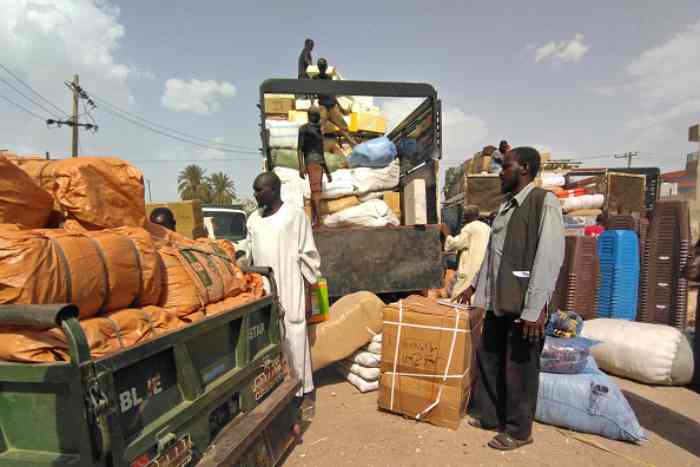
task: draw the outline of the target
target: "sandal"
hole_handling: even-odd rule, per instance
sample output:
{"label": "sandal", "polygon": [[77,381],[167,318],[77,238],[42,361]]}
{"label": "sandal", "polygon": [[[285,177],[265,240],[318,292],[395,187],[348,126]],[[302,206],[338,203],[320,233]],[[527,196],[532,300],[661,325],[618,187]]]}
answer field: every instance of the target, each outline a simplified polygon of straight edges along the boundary
{"label": "sandal", "polygon": [[482,420],[478,418],[470,418],[468,421],[468,425],[469,425],[474,428],[480,429],[481,430],[498,432],[502,431],[500,427],[488,426],[484,425]]}
{"label": "sandal", "polygon": [[532,436],[525,440],[519,440],[514,438],[510,435],[506,433],[498,433],[490,442],[489,440],[488,446],[494,449],[502,451],[508,451],[517,449],[529,444],[533,443]]}

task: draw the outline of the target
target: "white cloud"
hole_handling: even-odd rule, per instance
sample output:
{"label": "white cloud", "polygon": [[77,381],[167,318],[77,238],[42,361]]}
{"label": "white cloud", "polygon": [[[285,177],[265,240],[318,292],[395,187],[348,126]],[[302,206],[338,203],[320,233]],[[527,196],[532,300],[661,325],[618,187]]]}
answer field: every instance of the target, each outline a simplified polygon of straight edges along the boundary
{"label": "white cloud", "polygon": [[550,59],[556,62],[577,62],[585,56],[590,48],[583,42],[584,38],[583,34],[578,33],[569,41],[562,41],[558,43],[551,41],[535,50],[535,62],[539,62],[546,59]]}
{"label": "white cloud", "polygon": [[218,82],[213,80],[201,81],[194,78],[188,82],[180,79],[173,79],[166,80],[164,94],[161,100],[162,105],[171,110],[179,112],[184,111],[188,111],[197,114],[211,114],[217,111],[221,106],[221,100],[235,96],[236,90],[234,86],[228,82]]}

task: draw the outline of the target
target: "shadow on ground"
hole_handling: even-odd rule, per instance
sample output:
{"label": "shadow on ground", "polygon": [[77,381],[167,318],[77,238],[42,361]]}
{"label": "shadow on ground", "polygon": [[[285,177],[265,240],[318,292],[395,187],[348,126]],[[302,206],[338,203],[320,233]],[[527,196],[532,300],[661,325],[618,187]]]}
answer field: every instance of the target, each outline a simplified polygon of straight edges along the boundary
{"label": "shadow on ground", "polygon": [[633,392],[623,391],[625,396],[635,412],[641,425],[648,431],[652,432],[695,456],[700,458],[700,443],[697,438],[700,431],[700,423],[668,408],[655,403]]}

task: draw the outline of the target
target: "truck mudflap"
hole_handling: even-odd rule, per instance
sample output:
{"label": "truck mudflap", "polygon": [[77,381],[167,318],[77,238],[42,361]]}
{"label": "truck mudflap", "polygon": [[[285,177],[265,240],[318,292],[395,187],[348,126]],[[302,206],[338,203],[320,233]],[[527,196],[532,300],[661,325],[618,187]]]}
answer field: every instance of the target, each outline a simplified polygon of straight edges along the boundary
{"label": "truck mudflap", "polygon": [[295,405],[291,402],[302,384],[296,376],[288,375],[263,401],[252,410],[229,422],[219,433],[208,450],[196,465],[202,467],[236,466],[247,467],[271,467],[278,464],[296,441],[291,429],[297,415]]}

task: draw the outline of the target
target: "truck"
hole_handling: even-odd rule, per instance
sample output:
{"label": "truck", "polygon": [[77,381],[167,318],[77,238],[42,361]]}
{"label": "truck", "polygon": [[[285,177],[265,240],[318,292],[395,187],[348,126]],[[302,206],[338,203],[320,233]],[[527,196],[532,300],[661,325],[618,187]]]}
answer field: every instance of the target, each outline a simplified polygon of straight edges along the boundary
{"label": "truck", "polygon": [[299,379],[288,367],[281,343],[280,312],[272,270],[265,268],[248,268],[267,277],[272,290],[267,296],[103,358],[91,358],[85,335],[78,321],[79,311],[75,305],[0,305],[0,325],[40,329],[58,326],[65,334],[69,347],[70,361],[42,364],[0,362],[0,466],[102,466],[106,467],[276,465],[296,440],[291,431],[297,415],[291,402],[300,385]]}
{"label": "truck", "polygon": [[397,146],[401,170],[398,190],[403,206],[406,187],[415,179],[424,179],[426,188],[424,202],[427,209],[427,225],[373,228],[357,227],[327,228],[314,231],[314,238],[322,259],[321,270],[328,283],[329,296],[338,297],[362,290],[367,290],[379,294],[399,295],[426,289],[442,287],[444,268],[441,246],[439,223],[437,174],[442,153],[441,104],[435,89],[430,84],[372,81],[268,79],[260,85],[261,140],[265,168],[272,171],[275,167],[269,142],[269,133],[266,128],[265,95],[329,96],[366,96],[390,98],[417,98],[422,102],[401,122],[385,135]]}
{"label": "truck", "polygon": [[205,226],[211,239],[222,239],[230,241],[235,245],[237,259],[246,255],[248,251],[247,236],[247,216],[241,205],[202,205],[202,212]]}

